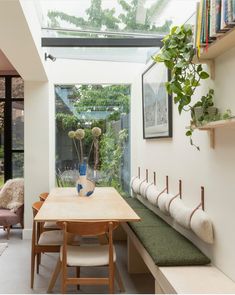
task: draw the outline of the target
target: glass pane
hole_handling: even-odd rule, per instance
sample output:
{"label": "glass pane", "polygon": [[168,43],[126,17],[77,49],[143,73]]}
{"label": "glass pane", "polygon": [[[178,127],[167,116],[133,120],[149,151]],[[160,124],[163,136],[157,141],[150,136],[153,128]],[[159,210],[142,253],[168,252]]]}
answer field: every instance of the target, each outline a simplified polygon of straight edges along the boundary
{"label": "glass pane", "polygon": [[24,153],[13,153],[12,158],[12,174],[13,178],[22,177],[24,176]]}
{"label": "glass pane", "polygon": [[12,102],[12,149],[23,149],[24,147],[24,102],[22,101]]}
{"label": "glass pane", "polygon": [[[71,186],[75,185],[77,175],[78,165],[81,161],[82,155],[88,164],[88,178],[94,179],[97,186],[113,186],[122,194],[129,193],[130,173],[130,143],[129,139],[130,125],[130,85],[60,85],[55,87],[56,103],[56,159],[57,183],[61,186]],[[74,131],[79,128],[84,129],[85,133],[85,137],[82,141],[82,149],[79,140],[72,140],[68,135],[69,131]],[[95,127],[99,127],[102,132],[97,141],[93,139],[92,130]]]}
{"label": "glass pane", "polygon": [[74,48],[50,48],[50,52],[54,57],[59,58],[75,59],[84,60],[90,60],[113,61],[126,62],[143,63],[147,63],[151,58],[154,55],[160,50],[156,47],[147,48],[149,47],[137,48],[92,48],[76,47]]}
{"label": "glass pane", "polygon": [[4,102],[0,102],[0,186],[2,186],[4,182]]}
{"label": "glass pane", "polygon": [[12,78],[12,98],[24,98],[24,84],[23,79],[19,77],[14,77],[16,78]]}
{"label": "glass pane", "polygon": [[5,78],[1,77],[0,78],[0,98],[5,98]]}
{"label": "glass pane", "polygon": [[[180,25],[187,21],[195,11],[198,0],[134,0],[127,0],[123,1],[111,0],[61,0],[57,1],[45,0],[40,0],[41,4],[43,27],[52,28],[51,32],[45,30],[45,33],[55,36],[75,36],[80,37],[82,32],[84,37],[90,37],[97,38],[117,35],[124,36],[124,33],[132,33],[134,37],[138,37],[142,34],[148,34],[163,35],[169,32],[171,26],[176,25]],[[77,33],[72,30],[77,28]]]}

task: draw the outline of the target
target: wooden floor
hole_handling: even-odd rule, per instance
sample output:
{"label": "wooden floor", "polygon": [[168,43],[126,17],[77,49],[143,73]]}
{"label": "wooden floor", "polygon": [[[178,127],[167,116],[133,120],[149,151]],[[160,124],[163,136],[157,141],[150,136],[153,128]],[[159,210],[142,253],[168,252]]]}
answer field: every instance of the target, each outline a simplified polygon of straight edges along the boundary
{"label": "wooden floor", "polygon": [[[1,272],[0,279],[0,294],[16,293],[17,294],[34,294],[45,293],[48,285],[50,275],[55,265],[57,257],[57,254],[44,254],[42,260],[42,264],[40,267],[40,275],[35,275],[35,287],[32,291],[29,286],[30,284],[30,240],[21,240],[21,230],[13,229],[10,235],[11,235],[8,247],[0,257],[0,268]],[[149,274],[141,274],[129,275],[127,271],[126,258],[126,242],[116,242],[117,258],[119,269],[123,279],[126,291],[126,293],[131,294],[135,293],[139,294],[143,293],[147,294],[154,293],[154,282],[153,277]],[[80,291],[76,291],[76,287],[72,286],[68,288],[69,293],[80,293],[87,294],[94,293],[99,294],[108,293],[108,289],[104,286],[82,286]],[[89,276],[96,275],[97,277],[97,268],[92,269],[82,268],[81,271],[81,276]],[[0,227],[0,242],[6,242],[5,234]],[[54,293],[60,293],[60,283],[58,280],[54,289]],[[98,268],[98,274],[101,276],[107,273],[105,268]],[[75,270],[71,269],[70,271],[75,274]],[[117,285],[115,291],[118,293]]]}

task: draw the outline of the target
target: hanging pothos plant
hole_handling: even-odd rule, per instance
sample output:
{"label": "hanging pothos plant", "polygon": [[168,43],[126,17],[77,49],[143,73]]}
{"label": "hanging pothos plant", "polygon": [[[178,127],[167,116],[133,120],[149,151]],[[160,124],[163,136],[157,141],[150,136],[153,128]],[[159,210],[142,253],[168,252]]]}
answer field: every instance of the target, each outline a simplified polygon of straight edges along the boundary
{"label": "hanging pothos plant", "polygon": [[[193,126],[195,122],[194,109],[195,104],[192,104],[192,97],[194,94],[197,87],[200,86],[200,81],[209,78],[209,74],[203,69],[201,64],[196,64],[192,61],[195,54],[193,44],[193,36],[192,27],[189,25],[185,25],[181,26],[177,26],[172,28],[170,33],[162,39],[163,45],[160,51],[153,59],[156,62],[163,62],[167,68],[171,71],[171,80],[166,83],[166,89],[169,94],[174,94],[174,103],[178,105],[179,115],[182,111],[191,112],[191,120],[190,128],[185,134],[190,137],[190,143],[199,150],[199,147],[195,145],[192,140]],[[214,92],[211,88],[203,98],[203,99],[212,101],[212,97]]]}

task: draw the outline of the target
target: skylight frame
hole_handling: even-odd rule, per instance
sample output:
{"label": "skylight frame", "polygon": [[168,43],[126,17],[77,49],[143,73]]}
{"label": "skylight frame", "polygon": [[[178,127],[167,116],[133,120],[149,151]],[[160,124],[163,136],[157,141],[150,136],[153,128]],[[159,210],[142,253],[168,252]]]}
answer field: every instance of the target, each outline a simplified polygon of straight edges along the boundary
{"label": "skylight frame", "polygon": [[115,47],[119,48],[120,47],[138,47],[157,47],[161,48],[162,46],[162,37],[150,38],[80,38],[74,37],[76,38],[66,37],[42,37],[41,40],[41,46],[44,47],[100,47],[107,47],[105,48]]}

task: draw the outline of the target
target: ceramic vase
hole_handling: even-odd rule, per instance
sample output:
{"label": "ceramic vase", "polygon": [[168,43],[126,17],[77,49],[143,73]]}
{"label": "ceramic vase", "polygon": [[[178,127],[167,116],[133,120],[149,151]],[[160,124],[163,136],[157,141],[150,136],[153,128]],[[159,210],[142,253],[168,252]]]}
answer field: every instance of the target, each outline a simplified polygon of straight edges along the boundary
{"label": "ceramic vase", "polygon": [[79,165],[79,177],[76,182],[76,188],[79,196],[88,197],[94,192],[95,187],[95,183],[87,178],[87,164],[85,163],[83,163]]}

